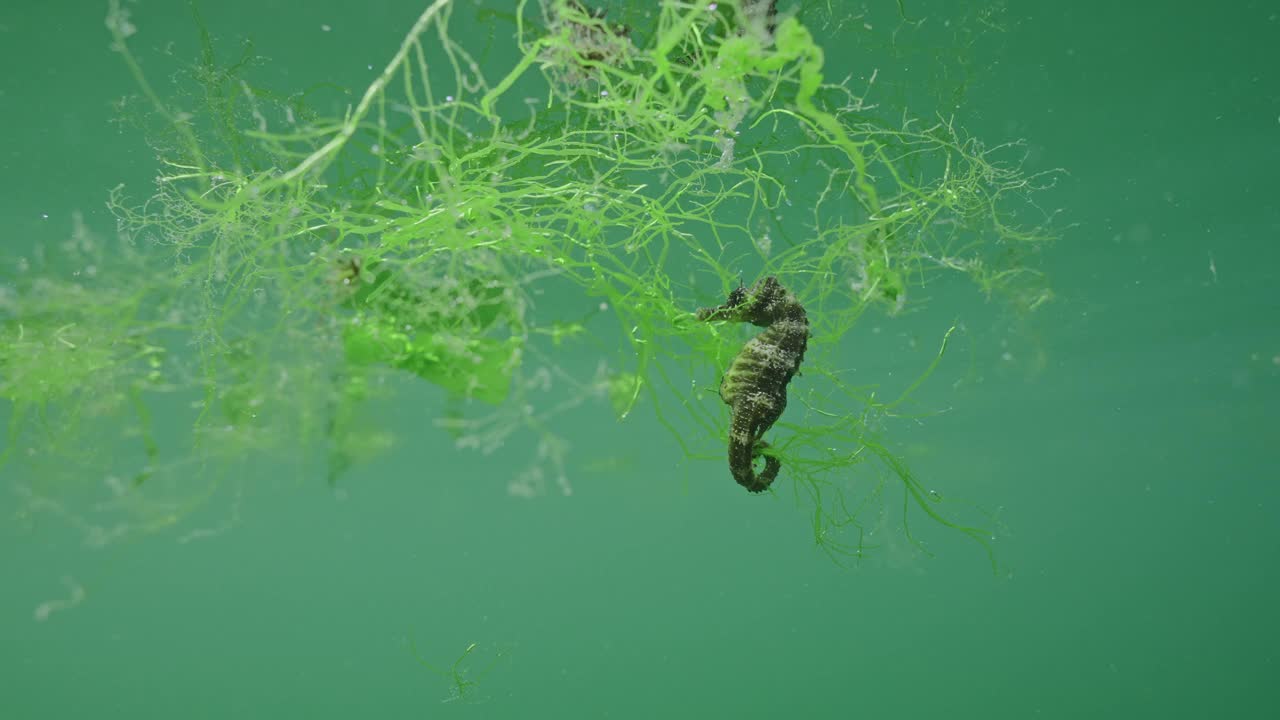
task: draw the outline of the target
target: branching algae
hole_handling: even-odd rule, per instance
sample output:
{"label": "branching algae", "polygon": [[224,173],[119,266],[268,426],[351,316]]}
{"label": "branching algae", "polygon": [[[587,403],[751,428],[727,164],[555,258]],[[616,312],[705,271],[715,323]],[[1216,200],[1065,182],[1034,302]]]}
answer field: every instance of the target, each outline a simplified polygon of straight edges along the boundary
{"label": "branching algae", "polygon": [[[446,679],[450,684],[450,696],[441,702],[463,701],[472,703],[481,701],[477,696],[480,683],[508,653],[502,649],[488,648],[480,649],[479,643],[470,643],[447,669],[425,659],[418,650],[416,641],[411,635],[408,639],[409,650],[416,661],[433,674]],[[472,655],[487,656],[483,660]]]}
{"label": "branching algae", "polygon": [[[51,513],[70,520],[96,541],[172,526],[217,493],[240,493],[241,462],[332,479],[394,439],[366,407],[413,377],[439,393],[425,415],[467,447],[494,451],[515,431],[533,432],[567,493],[567,442],[551,418],[599,398],[621,418],[651,417],[669,429],[692,482],[720,475],[703,458],[721,458],[727,432],[732,475],[751,492],[787,488],[812,511],[815,541],[835,557],[863,555],[899,494],[904,530],[909,508],[957,528],[880,436],[901,402],[881,400],[871,385],[848,382],[842,338],[867,311],[896,312],[913,300],[912,290],[943,272],[969,276],[982,291],[1028,311],[1049,296],[1030,259],[1046,234],[1018,220],[1039,180],[1019,171],[1015,146],[988,148],[945,121],[874,95],[891,69],[843,66],[831,82],[823,42],[872,47],[909,36],[915,22],[889,16],[886,28],[829,17],[830,4],[722,0],[715,3],[522,0],[509,12],[466,0],[432,0],[367,87],[351,96],[284,94],[256,87],[244,75],[256,56],[221,64],[214,39],[200,32],[198,60],[172,90],[152,86],[131,43],[146,29],[113,1],[106,26],[140,90],[122,106],[150,135],[162,169],[153,196],[139,201],[123,188],[111,194],[119,240],[82,232],[65,252],[4,259],[0,312],[0,394],[8,419],[3,473],[21,488],[23,522]],[[764,325],[747,347],[731,323],[695,322],[689,308],[716,304],[742,275],[765,278],[700,317]],[[701,390],[727,368],[718,403]],[[779,416],[802,357],[804,380],[791,386],[791,412]],[[594,374],[567,361],[593,352]],[[156,412],[184,422],[151,423]]]}

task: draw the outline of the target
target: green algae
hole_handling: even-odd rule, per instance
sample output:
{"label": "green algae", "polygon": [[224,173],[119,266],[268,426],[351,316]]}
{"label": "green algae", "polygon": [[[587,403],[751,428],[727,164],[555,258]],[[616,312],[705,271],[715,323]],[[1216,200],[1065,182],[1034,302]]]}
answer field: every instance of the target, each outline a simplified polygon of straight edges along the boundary
{"label": "green algae", "polygon": [[[265,456],[303,479],[320,475],[337,484],[346,470],[386,449],[394,439],[367,410],[398,373],[438,389],[441,406],[425,411],[463,447],[496,448],[515,432],[534,432],[563,475],[563,441],[550,419],[585,402],[630,424],[653,418],[671,431],[668,451],[694,482],[721,482],[725,409],[706,397],[743,336],[693,321],[692,310],[763,272],[783,278],[809,310],[813,333],[798,396],[769,452],[785,459],[780,492],[813,510],[815,542],[839,560],[870,552],[863,520],[883,512],[893,485],[909,509],[985,543],[989,533],[949,519],[881,434],[903,400],[882,401],[871,378],[847,381],[844,337],[868,311],[892,315],[912,305],[916,289],[947,273],[970,277],[979,291],[1028,312],[1050,296],[1030,258],[1049,235],[1013,213],[1038,181],[934,111],[878,106],[828,66],[827,52],[805,20],[823,8],[782,9],[772,26],[761,17],[763,2],[662,3],[601,14],[571,0],[521,1],[512,15],[479,12],[464,1],[435,0],[422,13],[381,71],[343,114],[326,117],[300,97],[256,89],[239,74],[243,60],[221,66],[203,25],[186,109],[152,85],[129,46],[136,29],[124,8],[113,1],[107,24],[117,53],[134,74],[161,169],[154,194],[139,201],[119,189],[111,196],[120,238],[73,243],[59,258],[11,272],[0,300],[0,398],[9,412],[3,468],[22,468],[26,495],[55,502],[62,484],[91,471],[115,479],[108,492],[131,508],[102,527],[151,530],[170,526],[228,484],[238,463]],[[483,62],[456,28],[469,12],[513,39],[505,60]],[[592,357],[595,375],[568,372],[568,357]],[[189,422],[155,429],[156,407]],[[53,267],[95,268],[92,277],[69,277]],[[575,312],[539,299],[545,292],[566,299]],[[555,375],[559,394],[539,391]]]}

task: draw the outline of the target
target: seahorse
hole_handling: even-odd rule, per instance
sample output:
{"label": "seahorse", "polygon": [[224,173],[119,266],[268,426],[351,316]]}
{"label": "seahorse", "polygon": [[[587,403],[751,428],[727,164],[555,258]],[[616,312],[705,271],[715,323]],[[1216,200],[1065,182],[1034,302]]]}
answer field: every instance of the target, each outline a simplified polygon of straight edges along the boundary
{"label": "seahorse", "polygon": [[765,455],[763,469],[757,474],[753,463],[769,445],[761,438],[782,415],[787,403],[787,386],[800,367],[807,347],[809,325],[806,312],[795,296],[781,285],[774,275],[760,278],[749,290],[741,286],[731,292],[725,304],[717,307],[698,309],[696,316],[701,321],[747,322],[766,329],[747,342],[725,372],[719,391],[720,397],[731,409],[728,455],[729,468],[736,482],[752,493],[763,492],[774,481],[781,467],[781,461],[773,456]]}

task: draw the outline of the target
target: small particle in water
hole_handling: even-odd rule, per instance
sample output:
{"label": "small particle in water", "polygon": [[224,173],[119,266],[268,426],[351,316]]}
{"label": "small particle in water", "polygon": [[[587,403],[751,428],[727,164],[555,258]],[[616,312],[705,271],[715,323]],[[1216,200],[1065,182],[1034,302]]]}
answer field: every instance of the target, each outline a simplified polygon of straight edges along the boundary
{"label": "small particle in water", "polygon": [[322,24],[320,27],[323,32],[329,32],[333,29],[330,25],[326,24]]}

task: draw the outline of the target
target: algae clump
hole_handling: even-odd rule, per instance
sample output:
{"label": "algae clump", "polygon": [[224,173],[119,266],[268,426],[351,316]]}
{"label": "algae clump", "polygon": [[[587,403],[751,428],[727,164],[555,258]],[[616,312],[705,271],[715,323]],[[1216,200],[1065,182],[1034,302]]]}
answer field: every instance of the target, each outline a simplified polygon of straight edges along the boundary
{"label": "algae clump", "polygon": [[[58,480],[87,470],[109,474],[114,520],[82,520],[100,533],[166,527],[227,485],[237,464],[264,457],[300,476],[339,479],[346,468],[386,447],[393,439],[364,409],[392,373],[409,374],[442,391],[432,417],[464,446],[493,449],[519,430],[539,437],[537,461],[550,466],[563,490],[565,442],[547,420],[594,398],[621,419],[643,409],[672,431],[671,453],[684,454],[697,481],[728,483],[721,463],[728,411],[706,393],[743,341],[735,330],[697,322],[692,310],[717,303],[745,278],[778,276],[808,308],[812,335],[799,397],[774,431],[768,454],[785,460],[781,486],[812,510],[815,541],[836,558],[862,556],[867,513],[884,513],[887,477],[898,483],[909,505],[982,541],[986,533],[949,520],[878,434],[895,405],[844,379],[842,338],[868,310],[899,311],[911,302],[912,289],[945,272],[970,276],[981,290],[1029,311],[1049,296],[1029,258],[1048,235],[1009,214],[1038,183],[950,122],[869,101],[877,73],[862,68],[863,89],[836,80],[808,18],[820,21],[826,5],[738,1],[692,4],[670,0],[597,9],[573,0],[522,1],[508,14],[460,0],[435,0],[422,12],[382,70],[342,113],[326,115],[305,99],[257,89],[215,58],[214,41],[202,29],[200,58],[190,73],[203,108],[185,109],[153,87],[129,45],[136,28],[124,7],[113,1],[107,23],[115,49],[134,73],[162,170],[153,196],[141,201],[113,193],[121,239],[77,247],[63,262],[98,267],[93,280],[56,281],[36,267],[14,274],[1,301],[0,398],[9,407],[5,468],[24,467],[27,513],[58,504]],[[508,58],[469,47],[467,38],[509,37]],[[558,353],[591,354],[596,373],[585,375]],[[158,429],[149,421],[156,407],[190,422]],[[67,464],[87,447],[116,451]],[[568,313],[544,297],[567,298],[580,310]],[[540,390],[553,376],[561,389],[554,399]]]}

